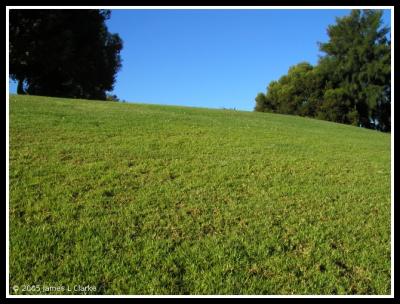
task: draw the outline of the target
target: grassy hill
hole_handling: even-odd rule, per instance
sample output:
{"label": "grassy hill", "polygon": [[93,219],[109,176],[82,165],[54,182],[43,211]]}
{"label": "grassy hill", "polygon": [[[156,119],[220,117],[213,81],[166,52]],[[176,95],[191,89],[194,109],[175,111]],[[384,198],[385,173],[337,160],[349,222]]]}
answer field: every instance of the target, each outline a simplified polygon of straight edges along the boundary
{"label": "grassy hill", "polygon": [[[310,119],[273,114],[167,106],[133,104],[10,95],[9,183],[10,247],[10,286],[18,285],[19,289],[11,294],[81,294],[83,290],[53,290],[49,287],[95,286],[85,293],[91,294],[390,294],[390,135],[355,127]],[[23,285],[40,285],[39,290],[22,291]]]}

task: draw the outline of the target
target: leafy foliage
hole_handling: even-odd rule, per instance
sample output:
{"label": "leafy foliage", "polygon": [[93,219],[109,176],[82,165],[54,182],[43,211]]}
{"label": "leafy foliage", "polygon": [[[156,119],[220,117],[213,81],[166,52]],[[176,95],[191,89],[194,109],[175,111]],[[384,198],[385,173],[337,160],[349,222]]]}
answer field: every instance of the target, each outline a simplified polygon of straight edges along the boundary
{"label": "leafy foliage", "polygon": [[121,68],[121,59],[119,55],[123,45],[122,41],[118,34],[112,34],[108,32],[105,22],[110,16],[110,10],[77,10],[71,9],[47,10],[11,9],[9,26],[10,36],[10,74],[11,78],[18,81],[18,94],[26,93],[34,95],[95,99],[106,100],[106,91],[112,91],[116,73]]}
{"label": "leafy foliage", "polygon": [[287,75],[282,76],[278,82],[274,81],[269,84],[266,94],[261,93],[257,95],[255,110],[307,116],[384,131],[390,131],[391,65],[391,46],[387,36],[389,29],[381,26],[382,11],[372,10],[353,10],[350,15],[342,18],[337,18],[337,23],[328,27],[329,42],[320,43],[320,50],[326,53],[315,67],[307,63],[301,63],[290,68]]}

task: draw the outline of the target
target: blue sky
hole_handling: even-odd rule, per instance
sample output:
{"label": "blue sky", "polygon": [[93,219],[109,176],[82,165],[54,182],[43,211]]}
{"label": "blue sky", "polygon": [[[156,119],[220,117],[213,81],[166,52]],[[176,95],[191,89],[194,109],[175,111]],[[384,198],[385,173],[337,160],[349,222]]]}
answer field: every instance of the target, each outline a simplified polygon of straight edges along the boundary
{"label": "blue sky", "polygon": [[[241,110],[252,110],[254,106],[254,98],[258,92],[265,92],[267,84],[286,73],[289,67],[302,61],[307,61],[315,65],[320,54],[317,42],[324,42],[328,40],[326,32],[328,25],[335,23],[335,18],[349,14],[350,10],[319,9],[321,10],[294,9],[280,10],[274,9],[258,10],[112,10],[111,18],[107,23],[110,32],[118,33],[125,43],[121,53],[122,61],[122,68],[118,74],[114,92],[119,98],[132,102],[179,105],[214,108],[235,108]],[[384,15],[384,24],[390,27],[390,10],[385,10]],[[16,84],[10,84],[10,93],[16,92]]]}

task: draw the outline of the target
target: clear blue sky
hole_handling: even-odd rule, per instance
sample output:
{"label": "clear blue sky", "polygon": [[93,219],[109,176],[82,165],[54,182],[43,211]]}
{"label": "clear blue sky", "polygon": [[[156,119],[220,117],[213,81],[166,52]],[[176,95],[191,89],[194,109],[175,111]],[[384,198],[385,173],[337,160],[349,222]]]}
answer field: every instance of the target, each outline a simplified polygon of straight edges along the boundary
{"label": "clear blue sky", "polygon": [[[122,61],[122,68],[118,74],[114,92],[119,98],[131,102],[180,105],[213,108],[234,108],[242,110],[252,110],[254,106],[254,98],[258,92],[265,92],[267,84],[286,73],[289,67],[302,61],[307,61],[315,65],[320,55],[317,42],[324,42],[328,40],[326,32],[328,25],[335,23],[335,18],[349,14],[350,10],[318,9],[254,10],[112,10],[111,18],[107,24],[110,32],[118,33],[125,43],[121,53]],[[384,12],[384,24],[390,27],[390,9]],[[10,92],[15,92],[16,88],[15,84],[10,84]]]}

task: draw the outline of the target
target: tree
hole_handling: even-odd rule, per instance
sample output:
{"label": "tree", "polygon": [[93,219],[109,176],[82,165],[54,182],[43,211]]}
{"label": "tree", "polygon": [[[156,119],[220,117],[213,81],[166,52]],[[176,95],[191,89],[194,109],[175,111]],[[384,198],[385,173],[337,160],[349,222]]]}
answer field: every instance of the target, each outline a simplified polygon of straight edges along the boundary
{"label": "tree", "polygon": [[259,111],[261,112],[265,111],[268,107],[266,104],[265,95],[264,93],[258,93],[255,99],[256,102],[255,111]]}
{"label": "tree", "polygon": [[380,130],[385,132],[390,131],[391,77],[391,43],[387,36],[390,28],[382,27],[382,11],[376,10],[353,10],[350,15],[337,19],[335,24],[328,27],[329,42],[320,43],[320,48],[325,54],[314,67],[307,63],[300,63],[290,68],[287,74],[282,76],[278,81],[272,81],[269,85],[263,101],[259,96],[255,111],[267,111],[272,110],[279,113],[301,115]]}
{"label": "tree", "polygon": [[307,62],[303,62],[289,68],[288,74],[283,76],[277,81],[273,81],[268,85],[267,94],[259,93],[256,98],[256,111],[263,111],[276,112],[286,114],[293,114],[304,115],[308,114],[311,108],[311,102],[310,98],[312,93],[311,86],[311,74],[314,67]]}
{"label": "tree", "polygon": [[382,11],[376,10],[353,10],[350,15],[336,20],[336,24],[328,27],[329,42],[320,44],[320,49],[327,54],[320,60],[319,65],[325,65],[329,66],[330,79],[332,88],[325,95],[326,102],[330,103],[334,94],[336,102],[340,104],[341,114],[337,115],[339,122],[343,121],[369,128],[374,128],[384,131],[390,131],[390,95],[391,85],[390,81],[391,65],[390,41],[386,38],[390,28],[382,27]]}
{"label": "tree", "polygon": [[37,95],[77,98],[98,99],[106,100],[106,91],[112,91],[115,80],[115,76],[121,65],[120,51],[122,50],[123,43],[118,34],[110,34],[104,22],[110,18],[110,10],[79,10],[69,9],[51,10],[41,9],[37,10],[17,9],[10,9],[9,25],[10,75],[12,79],[18,81],[18,94],[27,93]]}

